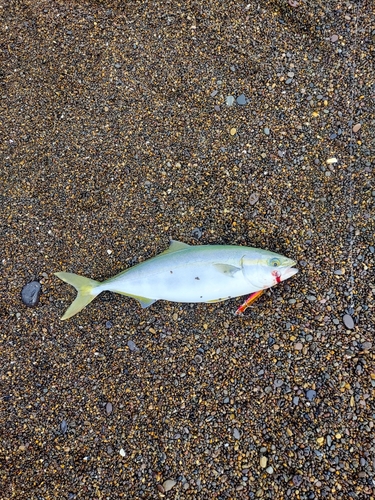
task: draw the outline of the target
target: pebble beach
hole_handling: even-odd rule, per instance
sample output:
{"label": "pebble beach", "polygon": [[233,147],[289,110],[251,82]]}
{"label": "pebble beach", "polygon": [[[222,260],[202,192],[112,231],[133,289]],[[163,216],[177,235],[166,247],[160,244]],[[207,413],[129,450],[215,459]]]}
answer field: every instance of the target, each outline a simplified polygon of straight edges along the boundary
{"label": "pebble beach", "polygon": [[[50,500],[180,499],[195,500],[299,499],[304,500],[375,500],[375,313],[375,90],[374,75],[375,7],[372,1],[268,0],[261,2],[178,2],[25,0],[3,2],[0,7],[2,60],[0,70],[0,215],[1,266],[0,289],[0,500]],[[79,314],[64,322],[59,319],[75,297],[75,291],[53,275],[62,270],[102,281],[167,249],[171,239],[194,245],[229,244],[263,248],[295,259],[299,274],[265,292],[240,318],[233,314],[244,299],[238,298],[215,304],[184,304],[160,301],[143,310],[135,300],[105,291]]]}

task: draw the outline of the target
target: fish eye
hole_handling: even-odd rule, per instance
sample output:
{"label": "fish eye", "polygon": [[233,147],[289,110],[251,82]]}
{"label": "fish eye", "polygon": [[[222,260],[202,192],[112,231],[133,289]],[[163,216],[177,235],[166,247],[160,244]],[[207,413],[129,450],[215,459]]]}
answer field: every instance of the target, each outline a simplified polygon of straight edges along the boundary
{"label": "fish eye", "polygon": [[272,267],[278,267],[281,263],[279,259],[277,258],[273,258],[269,260],[268,264]]}

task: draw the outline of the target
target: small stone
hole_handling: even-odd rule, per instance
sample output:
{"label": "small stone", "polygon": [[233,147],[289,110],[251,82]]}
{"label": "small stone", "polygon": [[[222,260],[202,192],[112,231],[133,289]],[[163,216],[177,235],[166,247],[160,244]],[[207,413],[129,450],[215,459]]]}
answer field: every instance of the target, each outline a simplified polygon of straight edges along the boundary
{"label": "small stone", "polygon": [[345,271],[342,269],[338,269],[334,271],[334,274],[337,275],[343,275]]}
{"label": "small stone", "polygon": [[236,100],[238,105],[245,105],[247,104],[247,100],[244,94],[240,94],[242,95],[238,96]]}
{"label": "small stone", "polygon": [[296,395],[293,399],[293,403],[296,407],[298,405],[299,401],[299,397],[297,396]]}
{"label": "small stone", "polygon": [[63,434],[65,434],[67,432],[67,428],[68,426],[66,420],[62,420],[62,421],[60,425],[60,429]]}
{"label": "small stone", "polygon": [[286,85],[288,85],[292,83],[293,79],[292,78],[288,78],[285,82]]}
{"label": "small stone", "polygon": [[202,236],[203,232],[202,228],[197,228],[199,227],[192,229],[192,236],[197,239],[199,240]]}
{"label": "small stone", "polygon": [[174,480],[169,479],[165,481],[164,481],[163,485],[162,485],[165,491],[167,492],[171,490],[176,484],[176,481]]}
{"label": "small stone", "polygon": [[226,105],[228,106],[232,106],[234,104],[235,100],[236,99],[232,96],[227,96],[226,99]]}
{"label": "small stone", "polygon": [[124,449],[122,447],[119,452],[119,454],[123,457],[125,457],[126,453]]}
{"label": "small stone", "polygon": [[257,193],[252,193],[249,198],[249,202],[251,206],[252,205],[256,204],[259,199],[259,194]]}
{"label": "small stone", "polygon": [[326,162],[328,164],[333,164],[338,162],[337,158],[332,157],[332,158],[327,159]]}
{"label": "small stone", "polygon": [[162,494],[166,493],[165,492],[165,490],[161,484],[158,484],[157,486],[157,490]]}
{"label": "small stone", "polygon": [[106,405],[106,412],[109,416],[111,414],[113,409],[113,406],[109,401]]}
{"label": "small stone", "polygon": [[233,435],[234,439],[239,440],[240,438],[240,433],[238,429],[236,428],[234,428],[233,433]]}
{"label": "small stone", "polygon": [[303,344],[299,342],[297,342],[294,346],[295,349],[298,350],[302,350],[303,348]]}
{"label": "small stone", "polygon": [[211,97],[215,97],[217,95],[218,91],[217,90],[213,90],[215,91],[212,91],[210,95]]}
{"label": "small stone", "polygon": [[266,468],[267,466],[267,461],[268,461],[266,456],[261,456],[260,461],[260,465],[262,468]]}
{"label": "small stone", "polygon": [[203,359],[201,355],[197,354],[194,359],[197,364],[198,364],[202,363]]}
{"label": "small stone", "polygon": [[299,486],[300,486],[303,480],[302,476],[300,475],[295,475],[292,480],[294,485],[298,487]]}
{"label": "small stone", "polygon": [[309,401],[313,401],[315,399],[316,395],[316,392],[317,391],[309,389],[311,390],[306,391],[306,397]]}
{"label": "small stone", "polygon": [[353,319],[349,314],[345,314],[342,319],[344,324],[345,325],[347,329],[354,329],[354,323]]}
{"label": "small stone", "polygon": [[264,130],[265,135],[268,135],[266,136],[270,135],[270,129],[267,127],[265,127]]}
{"label": "small stone", "polygon": [[270,466],[266,468],[266,472],[269,474],[273,474],[274,470],[272,466]]}
{"label": "small stone", "polygon": [[319,437],[318,439],[317,437],[317,442],[319,446],[322,446],[324,443],[324,437]]}
{"label": "small stone", "polygon": [[358,123],[354,125],[353,128],[353,132],[355,132],[355,133],[359,131],[361,127],[361,125],[362,124]]}
{"label": "small stone", "polygon": [[369,341],[365,341],[367,342],[363,342],[362,345],[362,349],[365,350],[371,349],[372,345],[373,344]]}
{"label": "small stone", "polygon": [[29,307],[36,307],[39,302],[40,295],[41,293],[41,284],[37,281],[32,281],[24,286],[22,289],[21,293],[21,297],[24,304]]}
{"label": "small stone", "polygon": [[105,325],[106,329],[108,329],[112,328],[113,325],[111,321],[106,321]]}
{"label": "small stone", "polygon": [[237,129],[235,128],[231,128],[230,131],[230,135],[234,136],[237,132]]}
{"label": "small stone", "polygon": [[335,35],[332,35],[330,39],[332,43],[333,42],[336,42],[338,39],[339,38],[338,35],[334,34]]}
{"label": "small stone", "polygon": [[127,343],[128,347],[130,350],[131,351],[139,351],[139,350],[135,343],[131,340],[130,339]]}

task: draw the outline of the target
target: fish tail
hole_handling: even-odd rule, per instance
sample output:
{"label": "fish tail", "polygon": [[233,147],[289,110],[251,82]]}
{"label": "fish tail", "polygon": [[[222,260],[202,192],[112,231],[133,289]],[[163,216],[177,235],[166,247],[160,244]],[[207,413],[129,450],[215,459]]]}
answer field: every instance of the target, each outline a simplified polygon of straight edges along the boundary
{"label": "fish tail", "polygon": [[95,298],[102,290],[95,291],[95,288],[99,286],[100,282],[72,273],[63,272],[59,272],[54,274],[63,281],[73,286],[78,292],[77,296],[61,318],[61,320],[65,320],[72,317],[79,312]]}

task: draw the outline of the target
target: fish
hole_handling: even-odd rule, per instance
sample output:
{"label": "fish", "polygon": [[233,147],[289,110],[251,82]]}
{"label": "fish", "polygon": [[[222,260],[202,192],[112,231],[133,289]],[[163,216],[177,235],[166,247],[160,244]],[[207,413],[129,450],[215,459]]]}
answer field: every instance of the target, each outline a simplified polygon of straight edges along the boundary
{"label": "fish", "polygon": [[78,313],[102,292],[107,291],[118,293],[138,300],[142,308],[147,308],[158,300],[163,300],[182,303],[216,303],[244,295],[251,294],[245,303],[237,309],[236,314],[241,314],[265,290],[295,275],[298,271],[294,266],[296,261],[270,251],[251,247],[230,245],[189,245],[185,243],[172,240],[168,249],[156,256],[129,268],[113,277],[101,282],[72,273],[64,272],[54,273],[58,278],[74,287],[78,292],[76,297],[60,320],[66,320]]}

